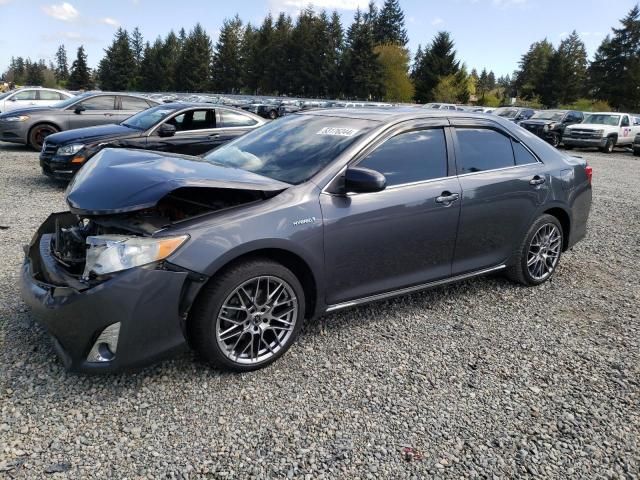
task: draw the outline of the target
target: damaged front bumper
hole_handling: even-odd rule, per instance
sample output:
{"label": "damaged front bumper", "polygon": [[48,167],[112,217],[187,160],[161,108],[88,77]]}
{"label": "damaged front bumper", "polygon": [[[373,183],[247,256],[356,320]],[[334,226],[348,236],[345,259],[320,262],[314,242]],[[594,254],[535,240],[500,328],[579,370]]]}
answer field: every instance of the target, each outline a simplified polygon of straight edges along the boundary
{"label": "damaged front bumper", "polygon": [[35,318],[51,335],[56,349],[66,368],[73,371],[94,372],[110,372],[127,368],[141,367],[186,347],[184,324],[189,308],[206,278],[192,272],[182,270],[165,262],[129,269],[90,283],[84,282],[66,271],[51,254],[51,238],[55,231],[56,218],[59,222],[71,222],[74,216],[69,213],[51,215],[40,228],[26,249],[26,256],[21,275],[22,298],[32,309]]}

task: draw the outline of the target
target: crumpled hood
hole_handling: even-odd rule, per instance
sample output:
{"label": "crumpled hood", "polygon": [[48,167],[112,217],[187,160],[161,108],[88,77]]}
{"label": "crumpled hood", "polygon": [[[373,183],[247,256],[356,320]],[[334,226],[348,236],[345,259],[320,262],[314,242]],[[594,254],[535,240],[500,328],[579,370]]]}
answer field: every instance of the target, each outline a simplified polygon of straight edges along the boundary
{"label": "crumpled hood", "polygon": [[66,199],[71,211],[76,214],[95,215],[124,213],[153,207],[164,197],[178,188],[191,187],[246,190],[274,193],[284,190],[291,185],[240,169],[215,165],[197,157],[123,149],[105,149],[92,158],[78,173],[67,188]]}
{"label": "crumpled hood", "polygon": [[102,140],[108,140],[116,138],[135,136],[140,136],[143,132],[117,124],[109,124],[105,125],[95,126],[70,130],[57,133],[48,136],[46,140],[48,144],[60,145],[72,143],[93,143]]}

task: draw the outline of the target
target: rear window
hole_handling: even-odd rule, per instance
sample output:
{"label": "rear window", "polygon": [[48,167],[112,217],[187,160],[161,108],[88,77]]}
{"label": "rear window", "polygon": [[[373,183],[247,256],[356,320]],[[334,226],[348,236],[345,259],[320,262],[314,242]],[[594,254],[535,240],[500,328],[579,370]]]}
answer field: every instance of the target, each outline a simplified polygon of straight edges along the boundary
{"label": "rear window", "polygon": [[291,184],[301,183],[309,179],[332,161],[347,148],[378,124],[374,121],[333,117],[305,115],[292,115],[274,121],[251,132],[215,150],[205,157],[207,161],[225,166],[239,168]]}
{"label": "rear window", "polygon": [[122,96],[121,99],[121,109],[131,111],[140,111],[149,108],[149,104],[146,100],[138,98],[132,97],[126,97]]}

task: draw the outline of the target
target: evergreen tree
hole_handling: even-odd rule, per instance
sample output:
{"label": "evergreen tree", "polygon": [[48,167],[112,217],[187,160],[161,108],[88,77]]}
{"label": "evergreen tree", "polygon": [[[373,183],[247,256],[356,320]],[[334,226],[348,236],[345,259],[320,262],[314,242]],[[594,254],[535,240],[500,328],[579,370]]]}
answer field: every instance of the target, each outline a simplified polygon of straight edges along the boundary
{"label": "evergreen tree", "polygon": [[486,93],[490,90],[489,86],[489,82],[488,75],[486,68],[483,69],[479,77],[476,89],[477,93],[482,101],[484,98]]}
{"label": "evergreen tree", "polygon": [[140,89],[141,81],[141,69],[143,57],[144,55],[145,45],[143,37],[138,27],[135,27],[130,37],[130,41],[131,49],[133,54],[135,66],[134,74],[135,78],[133,80],[132,84],[134,89]]}
{"label": "evergreen tree", "polygon": [[164,70],[165,81],[163,82],[164,86],[163,91],[173,90],[177,92],[178,88],[176,81],[176,73],[180,55],[181,45],[178,36],[171,30],[164,40],[160,56],[161,63]]}
{"label": "evergreen tree", "polygon": [[293,25],[291,17],[281,12],[275,23],[274,31],[272,37],[271,53],[273,60],[267,66],[267,74],[272,80],[274,92],[281,95],[291,93],[292,89],[292,67],[291,49]]}
{"label": "evergreen tree", "polygon": [[494,90],[496,87],[496,79],[495,75],[493,71],[489,71],[487,78],[487,86],[489,91]]}
{"label": "evergreen tree", "polygon": [[555,107],[559,104],[569,104],[574,102],[586,92],[587,72],[587,55],[585,46],[575,30],[568,37],[563,40],[549,62],[546,74],[550,87],[544,91],[542,98],[543,104],[550,107]]}
{"label": "evergreen tree", "polygon": [[375,42],[378,44],[397,44],[402,46],[406,46],[408,42],[408,38],[405,26],[405,17],[398,0],[385,0],[384,4],[377,17],[374,32]]}
{"label": "evergreen tree", "polygon": [[59,82],[63,82],[67,80],[69,76],[68,62],[67,57],[66,49],[64,45],[60,45],[56,53],[55,79]]}
{"label": "evergreen tree", "polygon": [[327,77],[328,95],[331,97],[336,98],[341,94],[342,74],[340,70],[340,64],[344,50],[344,32],[338,12],[334,10],[329,23],[328,28],[329,47],[327,51]]}
{"label": "evergreen tree", "polygon": [[456,52],[454,48],[454,43],[448,32],[441,31],[437,34],[429,48],[424,50],[419,65],[415,66],[414,72],[415,94],[416,100],[420,102],[431,102],[434,98],[434,91],[436,87],[440,82],[442,78],[458,74],[460,70],[460,63],[456,58]]}
{"label": "evergreen tree", "polygon": [[213,56],[213,90],[228,93],[235,93],[241,85],[241,81],[243,77],[243,64],[241,54],[241,50],[243,38],[243,32],[242,22],[237,14],[233,19],[225,19],[217,42],[215,48],[215,52]]}
{"label": "evergreen tree", "polygon": [[[207,91],[211,84],[212,43],[210,38],[201,25],[197,23],[184,40],[182,46],[177,64],[176,79],[176,89],[180,91],[193,92],[200,92]],[[239,77],[235,76],[231,81],[235,84]]]}
{"label": "evergreen tree", "polygon": [[119,27],[114,36],[114,39],[110,47],[105,50],[105,57],[100,61],[98,79],[103,90],[124,91],[135,88],[136,76],[135,77],[136,67],[134,53],[131,47],[129,36],[126,30]]}
{"label": "evergreen tree", "polygon": [[140,88],[144,91],[165,91],[169,89],[168,80],[166,73],[166,58],[163,50],[164,44],[159,36],[151,46],[148,41],[145,47],[140,69]]}
{"label": "evergreen tree", "polygon": [[344,76],[344,91],[347,96],[362,99],[378,98],[382,93],[381,76],[381,67],[378,61],[378,57],[374,50],[373,25],[367,21],[367,16],[364,16],[358,8],[354,20],[347,33],[346,49],[342,68]]}
{"label": "evergreen tree", "polygon": [[33,62],[29,59],[25,62],[26,76],[26,84],[34,86],[42,86],[44,81],[43,72],[43,66],[37,62]]}
{"label": "evergreen tree", "polygon": [[553,45],[547,39],[533,43],[527,52],[522,57],[520,61],[520,67],[515,82],[518,96],[530,101],[536,97],[542,97],[548,95],[552,88],[550,80],[547,74],[549,63],[555,52]]}
{"label": "evergreen tree", "polygon": [[398,44],[389,43],[376,46],[375,51],[378,56],[378,60],[382,68],[382,75],[384,91],[384,100],[390,102],[408,102],[412,100],[414,93],[414,88],[409,75],[409,58],[408,51],[403,47]]}
{"label": "evergreen tree", "polygon": [[87,64],[87,56],[83,46],[78,47],[76,59],[73,63],[71,68],[67,86],[71,90],[89,90],[93,88],[93,81],[90,70]]}
{"label": "evergreen tree", "polygon": [[635,111],[640,109],[640,90],[638,86],[640,82],[640,8],[637,4],[621,21],[621,28],[612,28],[612,35],[606,37],[598,49],[589,70],[594,95],[597,99],[606,101],[615,108]]}
{"label": "evergreen tree", "polygon": [[253,94],[259,93],[261,86],[266,80],[262,78],[265,74],[266,62],[260,57],[264,52],[263,50],[269,49],[272,45],[260,45],[259,33],[250,22],[245,26],[240,46],[241,82],[243,89],[247,92]]}

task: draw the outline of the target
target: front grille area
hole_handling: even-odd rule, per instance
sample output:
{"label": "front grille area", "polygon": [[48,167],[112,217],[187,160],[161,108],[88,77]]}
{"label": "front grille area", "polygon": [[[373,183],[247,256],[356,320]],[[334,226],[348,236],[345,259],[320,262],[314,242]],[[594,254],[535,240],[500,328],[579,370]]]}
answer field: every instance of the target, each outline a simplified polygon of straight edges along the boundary
{"label": "front grille area", "polygon": [[571,129],[568,136],[572,138],[585,139],[596,139],[601,138],[601,134],[597,133],[592,130],[582,129]]}
{"label": "front grille area", "polygon": [[522,123],[521,125],[526,129],[531,132],[538,136],[542,136],[544,132],[544,127],[543,125],[533,124],[528,124]]}
{"label": "front grille area", "polygon": [[55,145],[50,144],[45,141],[42,148],[40,158],[44,160],[47,160],[53,157],[57,149],[57,146]]}

